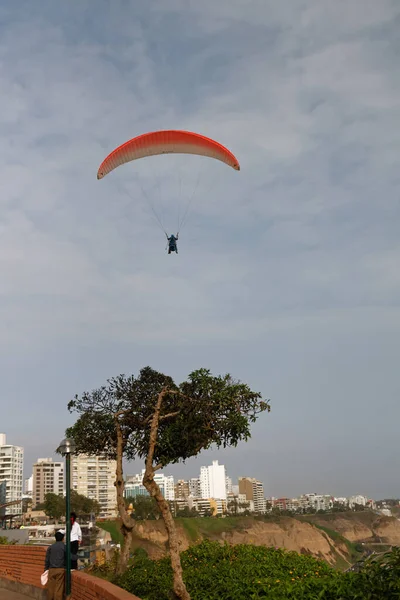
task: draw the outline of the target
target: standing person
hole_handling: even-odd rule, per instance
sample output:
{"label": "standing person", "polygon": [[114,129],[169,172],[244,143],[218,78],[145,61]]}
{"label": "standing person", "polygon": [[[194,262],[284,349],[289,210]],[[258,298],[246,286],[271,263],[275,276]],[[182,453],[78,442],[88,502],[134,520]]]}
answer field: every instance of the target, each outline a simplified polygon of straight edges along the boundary
{"label": "standing person", "polygon": [[[71,554],[71,570],[76,570],[78,567],[78,552],[79,546],[82,542],[82,534],[81,529],[79,524],[76,520],[76,512],[70,512],[71,530],[70,538]],[[65,535],[65,530],[61,530]]]}
{"label": "standing person", "polygon": [[77,557],[79,546],[82,542],[82,534],[81,529],[79,524],[76,520],[76,513],[72,512],[70,515],[71,525],[71,569],[74,570],[78,568],[78,557]]}
{"label": "standing person", "polygon": [[61,531],[57,531],[55,535],[56,542],[47,548],[45,560],[45,571],[48,571],[47,598],[49,600],[63,600],[64,596],[65,567],[66,565],[66,552],[65,545],[63,541],[64,535]]}

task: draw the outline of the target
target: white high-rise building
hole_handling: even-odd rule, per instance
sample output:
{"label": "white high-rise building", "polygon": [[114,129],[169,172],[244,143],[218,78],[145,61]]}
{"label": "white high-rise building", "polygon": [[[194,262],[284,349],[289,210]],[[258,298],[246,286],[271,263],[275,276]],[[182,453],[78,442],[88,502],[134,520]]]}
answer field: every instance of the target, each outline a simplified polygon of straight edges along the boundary
{"label": "white high-rise building", "polygon": [[114,518],[117,513],[117,506],[116,489],[114,485],[116,474],[116,461],[102,457],[85,455],[71,455],[71,486],[76,492],[99,502],[101,509],[99,517],[104,518]]}
{"label": "white high-rise building", "polygon": [[32,496],[33,492],[33,475],[29,476],[31,477],[25,479],[24,486],[24,494],[27,495]]}
{"label": "white high-rise building", "polygon": [[[5,482],[5,503],[13,502],[21,499],[23,490],[23,464],[24,452],[23,447],[7,444],[6,434],[0,432],[0,482]],[[4,515],[20,512],[21,507],[16,504],[5,508]]]}
{"label": "white high-rise building", "polygon": [[[144,468],[141,473],[133,476],[127,476],[124,494],[126,498],[134,498],[137,496],[147,496],[148,493],[142,482],[145,472]],[[173,476],[167,476],[160,472],[159,472],[154,475],[154,480],[158,485],[165,499],[171,501],[175,500],[175,485]]]}
{"label": "white high-rise building", "polygon": [[226,500],[226,474],[224,465],[219,465],[217,460],[212,462],[212,465],[205,467],[201,467],[200,474],[200,480],[201,498],[210,498]]}
{"label": "white high-rise building", "polygon": [[64,485],[64,467],[62,462],[55,462],[50,458],[38,458],[37,462],[33,465],[33,486],[32,495],[33,505],[36,506],[44,502],[46,494],[51,493],[58,495],[63,495]]}

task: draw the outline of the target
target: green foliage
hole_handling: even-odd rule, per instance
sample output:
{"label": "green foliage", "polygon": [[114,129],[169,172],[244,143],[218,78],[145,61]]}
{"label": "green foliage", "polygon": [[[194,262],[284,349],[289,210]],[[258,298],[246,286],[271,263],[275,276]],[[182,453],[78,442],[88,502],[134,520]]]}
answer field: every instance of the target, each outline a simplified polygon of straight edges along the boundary
{"label": "green foliage", "polygon": [[[275,600],[396,600],[400,597],[400,549],[396,548],[381,557],[368,559],[359,573],[340,573],[323,562],[312,557],[278,549],[245,545],[231,546],[205,540],[201,544],[192,547],[181,555],[185,583],[193,600],[252,600],[260,598]],[[144,600],[171,600],[172,574],[169,557],[154,562],[143,553],[136,556],[132,566],[115,583]]]}
{"label": "green foliage", "polygon": [[378,556],[372,556],[366,560],[361,571],[358,576],[361,580],[364,600],[374,600],[380,598],[387,600],[398,600],[400,597],[400,547],[395,547],[390,551]]}
{"label": "green foliage", "polygon": [[312,523],[316,528],[321,530],[325,532],[331,539],[337,543],[341,543],[345,545],[348,551],[350,558],[353,562],[357,561],[363,553],[364,551],[363,547],[358,544],[353,543],[336,531],[332,529],[328,528],[317,523]]}
{"label": "green foliage", "polygon": [[[217,542],[203,541],[202,543],[189,549],[181,555],[185,583],[193,600],[219,600],[228,599],[243,600],[266,597],[273,599],[294,598],[313,598],[313,595],[305,595],[305,590],[319,591],[326,582],[337,577],[336,572],[324,563],[313,558],[270,548],[241,545],[236,546],[222,545]],[[172,574],[169,558],[154,561],[144,558],[136,561],[133,565],[119,580],[120,586],[146,600],[169,600],[172,584]]]}
{"label": "green foliage", "polygon": [[[57,520],[64,516],[65,516],[65,497],[61,495],[57,495],[53,493],[49,493],[45,495],[45,502],[35,508],[38,510],[43,510],[48,517]],[[94,513],[96,516],[100,511],[100,504],[95,500],[90,499],[83,495],[79,494],[73,490],[71,493],[71,511],[76,513],[78,517]]]}
{"label": "green foliage", "polygon": [[14,540],[15,541],[10,540],[6,537],[4,536],[0,536],[0,545],[14,545],[18,542]]}
{"label": "green foliage", "polygon": [[101,507],[98,501],[94,499],[91,499],[73,490],[71,493],[71,506],[73,511],[79,516],[86,516],[91,514],[98,515],[100,512]]}
{"label": "green foliage", "polygon": [[154,520],[160,518],[160,511],[155,499],[149,496],[138,496],[135,498],[129,499],[129,504],[132,504],[133,510],[131,517],[135,520]]}
{"label": "green foliage", "polygon": [[189,506],[185,506],[181,509],[176,511],[176,515],[177,517],[190,518],[195,518],[199,517],[199,513],[196,509],[195,507],[189,508]]}
{"label": "green foliage", "polygon": [[202,450],[214,445],[218,447],[235,446],[241,440],[247,440],[250,436],[250,424],[255,421],[259,413],[269,409],[269,404],[261,399],[261,395],[251,390],[247,385],[233,380],[230,375],[212,376],[209,370],[203,369],[192,372],[186,381],[178,385],[169,377],[146,366],[137,377],[121,375],[107,381],[107,385],[74,398],[68,405],[69,412],[76,412],[80,415],[75,425],[67,430],[67,436],[74,438],[77,445],[77,452],[116,457],[117,436],[114,418],[117,413],[124,438],[123,453],[127,459],[146,458],[149,447],[150,423],[160,392],[164,393],[160,416],[157,442],[153,461],[163,466],[195,456]]}

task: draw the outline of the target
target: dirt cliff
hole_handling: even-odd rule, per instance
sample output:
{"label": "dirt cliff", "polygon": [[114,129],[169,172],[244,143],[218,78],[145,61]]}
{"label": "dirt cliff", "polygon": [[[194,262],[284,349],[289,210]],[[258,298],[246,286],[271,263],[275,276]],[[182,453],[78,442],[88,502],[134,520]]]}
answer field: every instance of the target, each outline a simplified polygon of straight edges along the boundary
{"label": "dirt cliff", "polygon": [[[400,545],[400,521],[394,518],[380,516],[370,512],[363,513],[342,513],[327,515],[310,515],[302,517],[268,517],[261,519],[250,517],[217,519],[213,518],[181,518],[176,520],[179,538],[182,551],[206,538],[232,544],[246,543],[284,548],[288,550],[311,555],[325,560],[330,564],[345,568],[354,563],[359,557],[358,551],[368,547],[379,550],[382,545]],[[133,547],[144,547],[151,558],[160,558],[167,553],[167,535],[163,522],[159,520],[137,522]]]}
{"label": "dirt cliff", "polygon": [[314,525],[331,529],[337,532],[347,539],[352,542],[381,544],[396,545],[400,545],[400,520],[393,517],[387,517],[368,511],[363,512],[353,512],[322,515],[315,515],[303,517],[298,517]]}
{"label": "dirt cliff", "polygon": [[[353,547],[340,533],[333,536],[327,525],[324,531],[319,523],[310,523],[304,520],[288,517],[257,519],[250,517],[243,518],[209,519],[177,519],[177,524],[180,542],[182,550],[186,550],[191,544],[196,543],[205,538],[233,544],[249,543],[257,545],[274,546],[301,553],[309,554],[322,559],[333,565],[348,566],[355,560]],[[145,548],[151,557],[156,558],[165,555],[167,547],[167,537],[164,525],[161,521],[138,522],[134,546]],[[333,522],[329,527],[334,530]]]}

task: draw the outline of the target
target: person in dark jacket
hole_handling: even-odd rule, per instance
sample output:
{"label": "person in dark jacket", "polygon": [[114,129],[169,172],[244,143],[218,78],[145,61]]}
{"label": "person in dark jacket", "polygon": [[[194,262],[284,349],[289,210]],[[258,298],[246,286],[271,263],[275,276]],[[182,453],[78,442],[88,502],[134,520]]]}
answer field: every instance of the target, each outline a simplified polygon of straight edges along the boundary
{"label": "person in dark jacket", "polygon": [[56,542],[47,549],[45,561],[45,570],[48,570],[47,596],[48,600],[63,600],[64,594],[65,571],[66,561],[66,549],[63,540],[65,535],[58,530],[55,535]]}
{"label": "person in dark jacket", "polygon": [[173,233],[169,238],[167,235],[168,245],[168,254],[172,253],[170,252],[174,252],[178,253],[177,245],[178,237],[179,234],[177,233],[176,238]]}

